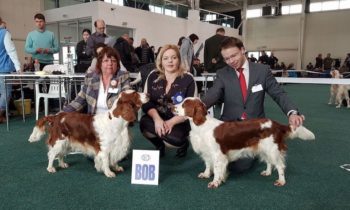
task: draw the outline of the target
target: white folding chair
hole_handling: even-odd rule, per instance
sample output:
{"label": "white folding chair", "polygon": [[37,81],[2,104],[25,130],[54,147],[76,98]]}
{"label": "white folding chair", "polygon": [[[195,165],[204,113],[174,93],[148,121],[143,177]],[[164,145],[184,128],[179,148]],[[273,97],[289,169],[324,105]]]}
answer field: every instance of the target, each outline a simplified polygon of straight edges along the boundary
{"label": "white folding chair", "polygon": [[[49,89],[47,93],[43,92],[40,92],[40,90],[39,86],[40,82],[38,81],[35,82],[35,95],[36,99],[35,104],[36,116],[36,120],[38,120],[39,112],[39,110],[40,98],[44,98],[45,116],[49,115],[48,114],[48,99],[51,98],[59,98],[60,96],[66,99],[67,97],[64,82],[61,81],[61,82],[57,79],[50,79],[50,84]],[[58,65],[48,65],[44,67],[43,71],[45,71],[45,69],[52,69],[53,67]],[[63,68],[59,68],[55,70],[57,70],[62,72]],[[60,93],[59,93],[61,90],[61,96]]]}

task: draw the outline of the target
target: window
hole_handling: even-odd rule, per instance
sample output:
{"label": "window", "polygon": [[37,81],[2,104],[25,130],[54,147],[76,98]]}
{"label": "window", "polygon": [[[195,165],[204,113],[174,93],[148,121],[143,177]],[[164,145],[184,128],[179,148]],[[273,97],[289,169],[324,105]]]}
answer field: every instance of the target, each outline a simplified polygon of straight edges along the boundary
{"label": "window", "polygon": [[[177,14],[175,10],[168,9],[164,9],[161,7],[156,6],[152,5],[149,5],[149,9],[150,11],[155,13],[169,15],[167,16],[177,17]],[[163,12],[164,10],[164,14]]]}
{"label": "window", "polygon": [[231,25],[226,23],[222,23],[222,26],[227,27],[231,27]]}
{"label": "window", "polygon": [[116,5],[123,6],[124,6],[124,1],[122,0],[112,0],[111,3]]}
{"label": "window", "polygon": [[328,11],[331,10],[348,9],[350,9],[350,0],[336,0],[330,1],[332,0],[325,0],[327,1],[323,1],[315,2],[310,4],[310,12]]}
{"label": "window", "polygon": [[216,15],[214,14],[207,14],[205,17],[205,21],[212,21],[217,19]]}
{"label": "window", "polygon": [[282,6],[282,13],[280,14],[284,15],[293,14],[298,14],[302,12],[302,6],[301,4],[297,4],[295,5],[288,5]]}
{"label": "window", "polygon": [[322,2],[318,2],[316,3],[311,3],[310,6],[310,12],[317,12],[322,10]]}
{"label": "window", "polygon": [[339,8],[342,9],[350,9],[350,0],[340,0]]}
{"label": "window", "polygon": [[155,6],[151,5],[149,7],[151,12],[162,14],[163,14],[163,9],[160,7]]}
{"label": "window", "polygon": [[302,12],[302,5],[300,4],[296,4],[298,5],[290,5],[290,14],[297,14]]}
{"label": "window", "polygon": [[324,11],[331,10],[335,10],[339,9],[339,1],[326,1],[322,3],[322,10]]}
{"label": "window", "polygon": [[176,11],[168,9],[165,9],[165,15],[172,16],[172,17],[176,17]]}
{"label": "window", "polygon": [[260,17],[262,16],[262,9],[249,9],[251,10],[247,10],[247,18],[251,18]]}

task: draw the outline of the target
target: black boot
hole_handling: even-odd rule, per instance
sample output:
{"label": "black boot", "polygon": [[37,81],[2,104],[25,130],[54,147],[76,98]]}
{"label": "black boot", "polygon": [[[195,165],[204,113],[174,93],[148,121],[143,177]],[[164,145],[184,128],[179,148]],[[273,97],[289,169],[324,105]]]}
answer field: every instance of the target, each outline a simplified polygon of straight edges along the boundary
{"label": "black boot", "polygon": [[159,149],[160,157],[164,157],[165,153],[165,145],[162,139],[158,138],[149,138],[148,140],[155,146],[158,151]]}
{"label": "black boot", "polygon": [[189,144],[188,140],[187,140],[184,145],[177,149],[176,156],[177,157],[179,158],[184,157],[187,155],[187,150],[189,146]]}

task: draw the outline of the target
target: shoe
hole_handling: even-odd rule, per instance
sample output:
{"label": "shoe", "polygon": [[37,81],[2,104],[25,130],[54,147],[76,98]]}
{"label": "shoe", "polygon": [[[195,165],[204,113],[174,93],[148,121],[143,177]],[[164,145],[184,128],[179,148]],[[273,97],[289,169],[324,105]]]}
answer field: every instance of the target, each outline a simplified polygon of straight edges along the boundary
{"label": "shoe", "polygon": [[178,149],[177,148],[176,154],[175,156],[179,158],[184,157],[187,155],[187,150],[189,146],[189,142],[187,141],[186,140],[185,144]]}

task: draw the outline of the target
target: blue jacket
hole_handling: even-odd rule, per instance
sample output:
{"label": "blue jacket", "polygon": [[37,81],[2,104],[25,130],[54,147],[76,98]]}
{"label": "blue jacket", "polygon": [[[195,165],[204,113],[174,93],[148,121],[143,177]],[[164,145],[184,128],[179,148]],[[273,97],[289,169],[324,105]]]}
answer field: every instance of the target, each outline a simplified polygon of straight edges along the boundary
{"label": "blue jacket", "polygon": [[6,51],[4,43],[5,33],[6,33],[6,29],[2,28],[0,28],[0,73],[7,73],[15,71],[15,68],[13,63]]}

